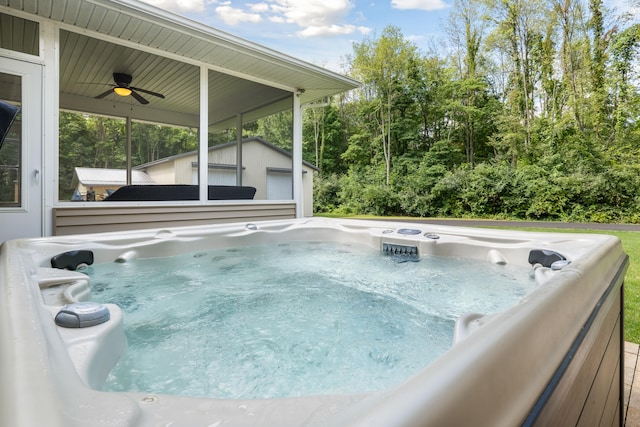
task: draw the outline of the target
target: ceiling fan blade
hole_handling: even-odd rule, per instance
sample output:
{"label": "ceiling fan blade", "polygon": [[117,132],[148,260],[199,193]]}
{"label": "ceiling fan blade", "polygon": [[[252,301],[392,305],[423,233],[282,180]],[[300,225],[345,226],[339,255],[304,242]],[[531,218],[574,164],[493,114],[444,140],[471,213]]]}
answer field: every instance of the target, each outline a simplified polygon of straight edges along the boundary
{"label": "ceiling fan blade", "polygon": [[129,88],[133,90],[137,91],[164,99],[165,97],[165,96],[159,93],[151,91],[148,90],[130,86]]}
{"label": "ceiling fan blade", "polygon": [[[146,99],[136,92],[137,91],[132,90],[131,95],[133,97],[139,102],[142,104],[147,104],[150,102],[146,100]],[[130,87],[130,89],[134,89],[132,88]]]}
{"label": "ceiling fan blade", "polygon": [[97,99],[102,99],[108,95],[112,93],[113,93],[113,89],[110,89],[106,91],[105,92],[98,95],[93,98]]}

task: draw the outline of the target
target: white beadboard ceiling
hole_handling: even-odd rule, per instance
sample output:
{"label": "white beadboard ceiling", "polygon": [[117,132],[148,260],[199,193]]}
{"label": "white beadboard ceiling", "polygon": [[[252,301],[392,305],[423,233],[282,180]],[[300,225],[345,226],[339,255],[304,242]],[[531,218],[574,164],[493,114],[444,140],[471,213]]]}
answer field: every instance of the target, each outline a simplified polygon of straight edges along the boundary
{"label": "white beadboard ceiling", "polygon": [[[19,17],[39,21],[43,18],[57,22],[60,27],[60,106],[64,108],[104,114],[127,115],[139,119],[194,126],[198,124],[200,65],[209,67],[209,122],[219,126],[234,125],[236,114],[243,113],[246,121],[290,107],[292,92],[301,88],[301,102],[306,103],[358,87],[356,81],[316,66],[134,0],[0,0],[0,12],[8,14],[17,9]],[[141,93],[150,103],[146,106],[140,105],[131,97],[122,97],[112,94],[98,101],[93,97],[109,89],[114,71],[133,76],[132,86],[163,93],[165,100]],[[24,31],[25,25],[5,25],[0,31]],[[21,35],[12,35],[16,42],[25,38]],[[12,36],[1,34],[5,41]]]}

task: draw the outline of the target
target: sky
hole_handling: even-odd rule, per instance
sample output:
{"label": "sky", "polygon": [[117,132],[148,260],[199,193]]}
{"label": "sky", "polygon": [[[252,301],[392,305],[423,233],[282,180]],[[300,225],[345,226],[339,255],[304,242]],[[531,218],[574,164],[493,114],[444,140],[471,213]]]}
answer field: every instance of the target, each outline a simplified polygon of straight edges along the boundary
{"label": "sky", "polygon": [[[353,54],[353,43],[361,43],[365,38],[376,39],[389,24],[399,27],[403,35],[424,52],[437,45],[444,39],[444,31],[454,0],[218,0],[142,0],[147,3],[173,12],[209,26],[294,57],[339,72],[343,72],[346,56]],[[628,11],[637,0],[604,0],[605,6]],[[636,8],[632,12],[640,18],[640,9]]]}
{"label": "sky", "polygon": [[148,3],[242,38],[306,61],[340,72],[345,56],[353,53],[353,43],[361,43],[365,37],[374,38],[388,25],[395,25],[400,28],[404,36],[419,45],[441,34],[441,21],[446,21],[453,0],[370,0],[366,1],[348,0],[142,0]]}

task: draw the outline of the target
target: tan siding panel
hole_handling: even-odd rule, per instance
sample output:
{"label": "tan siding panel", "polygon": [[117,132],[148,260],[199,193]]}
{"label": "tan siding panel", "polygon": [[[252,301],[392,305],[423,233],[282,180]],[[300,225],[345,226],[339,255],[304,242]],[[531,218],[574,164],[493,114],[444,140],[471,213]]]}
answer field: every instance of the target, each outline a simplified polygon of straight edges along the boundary
{"label": "tan siding panel", "polygon": [[[173,222],[177,223],[199,221],[216,220],[230,218],[235,218],[239,220],[246,218],[255,218],[256,216],[279,216],[283,214],[283,209],[261,209],[257,215],[258,211],[252,210],[210,211],[201,211],[181,212],[171,211],[152,214],[150,213],[136,214],[126,213],[118,215],[106,214],[87,216],[59,217],[57,220],[57,227],[69,227],[105,224],[149,223],[159,223],[157,222],[169,223]],[[285,216],[289,212],[285,210],[284,212]]]}
{"label": "tan siding panel", "polygon": [[[621,341],[619,328],[621,292],[619,288],[607,299],[576,354],[552,395],[535,422],[535,426],[573,426],[578,425],[581,414],[589,405],[589,401],[597,400],[603,402],[610,398],[607,386],[603,392],[600,388],[593,388],[598,375],[604,375],[609,378],[619,374],[620,365],[607,363],[607,350],[610,349],[619,356],[623,345]],[[615,391],[616,399],[620,400],[619,388]],[[604,371],[599,373],[601,366]],[[602,411],[603,407],[598,408]]]}
{"label": "tan siding panel", "polygon": [[619,365],[616,371],[616,375],[611,380],[611,386],[606,404],[605,405],[600,422],[600,427],[608,427],[621,426],[620,421],[621,417],[620,404],[622,403],[619,398],[620,392],[620,376],[624,367]]}
{"label": "tan siding panel", "polygon": [[63,235],[126,230],[224,223],[243,221],[254,221],[280,219],[290,219],[295,217],[295,204],[248,204],[246,205],[200,206],[136,207],[113,207],[89,208],[81,207],[57,208],[53,210],[54,235]]}
{"label": "tan siding panel", "polygon": [[[615,407],[615,403],[619,396],[620,372],[620,318],[619,318],[601,362],[596,376],[591,387],[588,398],[582,411],[578,425],[580,427],[587,427],[595,424],[596,420],[600,420],[602,426],[611,426],[615,415],[612,411],[605,411],[606,406]],[[612,390],[612,382],[614,385]]]}

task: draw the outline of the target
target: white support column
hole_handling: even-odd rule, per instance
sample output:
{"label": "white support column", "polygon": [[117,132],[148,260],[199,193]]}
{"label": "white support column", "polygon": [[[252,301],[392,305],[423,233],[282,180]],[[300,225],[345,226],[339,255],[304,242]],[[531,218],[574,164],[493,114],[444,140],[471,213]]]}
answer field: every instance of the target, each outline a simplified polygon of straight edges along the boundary
{"label": "white support column", "polygon": [[199,168],[198,172],[199,182],[199,198],[202,204],[208,200],[208,113],[208,70],[205,66],[201,66],[200,71],[200,105],[199,144],[199,149],[198,162]]}
{"label": "white support column", "polygon": [[242,128],[243,126],[243,116],[241,112],[237,116],[237,126],[236,151],[236,186],[243,186],[242,172],[243,174],[243,146],[242,148],[243,132]]}
{"label": "white support column", "polygon": [[300,89],[293,96],[293,109],[292,116],[293,138],[292,161],[293,198],[296,206],[296,218],[302,218],[304,215],[303,201],[302,168],[302,110],[300,100]]}
{"label": "white support column", "polygon": [[58,155],[59,143],[59,28],[50,21],[46,20],[40,23],[40,48],[42,57],[44,61],[42,91],[42,111],[43,115],[42,124],[42,156],[41,177],[43,189],[42,231],[44,236],[51,236],[53,231],[52,218],[52,209],[58,201],[59,175]]}
{"label": "white support column", "polygon": [[126,179],[127,185],[133,185],[132,168],[132,141],[131,137],[132,129],[132,123],[131,116],[127,116],[126,119]]}

